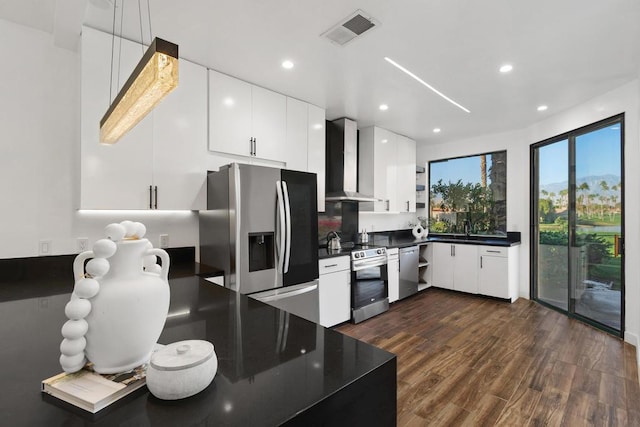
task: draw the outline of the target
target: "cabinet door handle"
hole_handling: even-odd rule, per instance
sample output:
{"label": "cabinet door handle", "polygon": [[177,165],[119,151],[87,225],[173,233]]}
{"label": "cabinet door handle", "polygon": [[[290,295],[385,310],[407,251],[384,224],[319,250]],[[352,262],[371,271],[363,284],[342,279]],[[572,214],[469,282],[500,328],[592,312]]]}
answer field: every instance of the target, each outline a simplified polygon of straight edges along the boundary
{"label": "cabinet door handle", "polygon": [[337,267],[338,264],[329,264],[331,265],[326,265],[325,268]]}
{"label": "cabinet door handle", "polygon": [[497,250],[486,250],[486,252],[491,253],[501,253],[501,251]]}
{"label": "cabinet door handle", "polygon": [[256,154],[257,148],[257,140],[254,136],[253,141],[253,156],[255,157],[257,153]]}
{"label": "cabinet door handle", "polygon": [[407,212],[409,212],[410,208],[410,201],[405,202],[407,203]]}
{"label": "cabinet door handle", "polygon": [[151,209],[153,208],[152,201],[152,187],[150,184],[149,189],[149,209]]}
{"label": "cabinet door handle", "polygon": [[386,210],[389,211],[390,209],[390,200],[386,200]]}
{"label": "cabinet door handle", "polygon": [[480,268],[483,268],[483,256],[481,256],[480,259]]}
{"label": "cabinet door handle", "polygon": [[155,196],[154,205],[154,209],[158,209],[158,188],[156,185],[154,189]]}

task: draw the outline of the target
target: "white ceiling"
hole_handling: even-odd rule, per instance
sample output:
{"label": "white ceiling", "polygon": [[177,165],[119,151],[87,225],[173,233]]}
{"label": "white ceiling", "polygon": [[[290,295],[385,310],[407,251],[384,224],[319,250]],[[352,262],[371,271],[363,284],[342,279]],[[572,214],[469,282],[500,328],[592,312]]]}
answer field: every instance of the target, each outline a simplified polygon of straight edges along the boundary
{"label": "white ceiling", "polygon": [[[374,124],[408,136],[424,143],[439,143],[472,136],[521,128],[637,78],[640,73],[640,1],[634,0],[365,0],[184,0],[150,0],[152,34],[179,44],[181,57],[273,90],[326,108],[328,120],[347,116],[358,121],[360,127]],[[48,32],[64,30],[78,34],[82,23],[111,32],[113,21],[112,0],[74,0],[69,7],[69,0],[3,0],[0,4],[0,17]],[[334,45],[319,35],[359,8],[379,21],[381,25],[343,47]],[[140,41],[139,0],[124,0],[123,36]],[[469,114],[448,103],[386,62],[385,55],[402,64],[440,91],[471,110]],[[146,0],[141,0],[144,42],[149,38]],[[86,8],[84,18],[68,19],[71,8]],[[510,74],[502,75],[497,70],[505,62],[515,66]],[[293,70],[284,70],[280,65],[286,57],[296,63]],[[550,109],[540,114],[535,107],[546,103]],[[383,102],[390,108],[383,112],[377,108]],[[436,126],[443,130],[437,135],[431,131]],[[119,34],[120,7],[117,22]]]}

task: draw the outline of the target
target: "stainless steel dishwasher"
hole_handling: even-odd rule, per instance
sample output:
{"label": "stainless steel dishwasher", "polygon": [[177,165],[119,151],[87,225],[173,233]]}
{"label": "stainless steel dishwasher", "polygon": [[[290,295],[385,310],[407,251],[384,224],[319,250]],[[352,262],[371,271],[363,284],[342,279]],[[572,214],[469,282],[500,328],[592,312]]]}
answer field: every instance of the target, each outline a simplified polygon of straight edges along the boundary
{"label": "stainless steel dishwasher", "polygon": [[418,263],[419,255],[417,246],[410,246],[412,247],[401,248],[399,251],[399,299],[405,298],[418,292]]}

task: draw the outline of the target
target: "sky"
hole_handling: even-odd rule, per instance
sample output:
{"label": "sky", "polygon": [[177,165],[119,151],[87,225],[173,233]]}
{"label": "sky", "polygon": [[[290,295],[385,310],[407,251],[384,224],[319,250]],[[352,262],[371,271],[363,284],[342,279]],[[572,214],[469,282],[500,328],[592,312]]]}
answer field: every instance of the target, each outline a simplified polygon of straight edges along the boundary
{"label": "sky", "polygon": [[[447,161],[430,163],[430,181],[431,185],[436,184],[440,178],[445,182],[457,182],[459,178],[464,184],[469,183],[480,183],[481,179],[480,164],[480,156],[473,156],[461,158],[451,159]],[[491,164],[491,156],[487,155],[486,161],[487,165],[487,184],[490,183],[489,171]]]}
{"label": "sky", "polygon": [[[617,124],[576,137],[576,159],[577,163],[576,178],[611,174],[621,176],[620,163],[620,125]],[[446,161],[430,163],[430,185],[436,184],[441,177],[444,182],[456,182],[460,178],[463,183],[480,183],[480,155],[453,159]],[[565,140],[539,148],[540,170],[540,185],[545,185],[564,182],[568,181],[568,141]],[[491,156],[487,154],[487,182],[490,183],[489,170],[491,163]]]}
{"label": "sky", "polygon": [[[576,178],[610,174],[621,176],[620,165],[620,125],[613,125],[584,135],[578,136],[576,140]],[[539,174],[540,186],[568,181],[568,141],[565,140],[539,148]]]}

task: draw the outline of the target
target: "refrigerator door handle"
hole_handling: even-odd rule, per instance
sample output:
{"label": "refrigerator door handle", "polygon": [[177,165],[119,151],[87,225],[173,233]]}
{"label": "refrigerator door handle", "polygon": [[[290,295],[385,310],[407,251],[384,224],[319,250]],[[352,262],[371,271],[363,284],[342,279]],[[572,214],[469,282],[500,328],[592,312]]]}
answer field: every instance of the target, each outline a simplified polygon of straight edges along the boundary
{"label": "refrigerator door handle", "polygon": [[286,227],[285,232],[286,239],[285,254],[284,273],[287,273],[289,270],[290,254],[291,246],[291,210],[290,206],[288,189],[286,181],[282,181],[283,192],[285,208],[285,223]]}
{"label": "refrigerator door handle", "polygon": [[283,192],[282,190],[281,181],[276,181],[276,188],[278,208],[277,229],[277,238],[279,243],[277,257],[278,255],[278,272],[282,274],[284,271],[285,231],[285,212]]}
{"label": "refrigerator door handle", "polygon": [[312,285],[286,292],[278,291],[280,292],[269,295],[263,296],[253,296],[253,298],[259,301],[264,302],[268,302],[277,301],[291,297],[304,294],[316,290],[318,287],[317,283]]}

